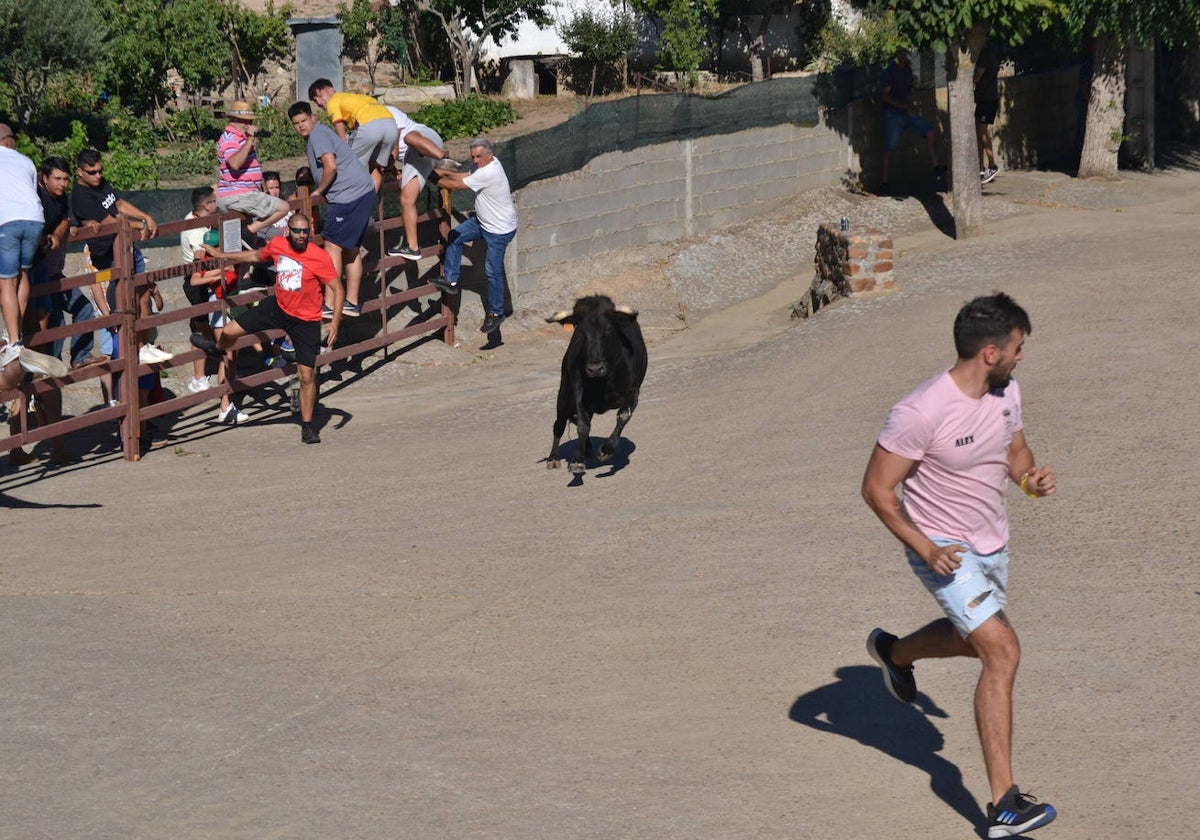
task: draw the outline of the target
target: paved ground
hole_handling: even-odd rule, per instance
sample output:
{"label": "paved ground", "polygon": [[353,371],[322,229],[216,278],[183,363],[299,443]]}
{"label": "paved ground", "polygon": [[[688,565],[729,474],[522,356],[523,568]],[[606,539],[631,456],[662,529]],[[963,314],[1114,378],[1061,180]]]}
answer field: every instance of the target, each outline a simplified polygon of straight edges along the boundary
{"label": "paved ground", "polygon": [[[861,211],[899,218],[898,292],[845,301],[802,323],[786,316],[811,270],[799,261],[737,301],[722,300],[695,276],[742,278],[725,267],[740,237],[684,243],[663,258],[659,296],[621,278],[628,256],[609,264],[613,286],[661,305],[646,309],[654,327],[650,374],[616,463],[576,481],[545,469],[562,337],[525,312],[495,351],[441,348],[326,389],[324,444],[302,448],[289,416],[262,405],[254,425],[220,432],[195,415],[177,423],[173,442],[133,465],[96,451],[75,468],[0,473],[4,559],[0,567],[1,838],[323,837],[486,838],[964,838],[977,836],[986,789],[971,716],[972,663],[922,663],[917,708],[888,699],[862,645],[876,624],[902,632],[935,616],[894,542],[857,497],[861,470],[888,405],[951,360],[950,320],[965,298],[1003,288],[1030,309],[1035,328],[1020,369],[1031,445],[1059,473],[1060,495],[1037,503],[1012,495],[1015,561],[1011,615],[1025,642],[1015,731],[1017,781],[1061,810],[1045,838],[1184,838],[1194,835],[1200,681],[1193,652],[1200,590],[1193,550],[1197,534],[1197,308],[1189,259],[1200,199],[1200,174],[1181,168],[1112,184],[1081,184],[1052,173],[1006,174],[989,194],[988,235],[957,244],[931,228],[921,203],[859,198]],[[812,239],[804,207],[762,223],[798,239]],[[708,302],[668,316],[678,298]]]}

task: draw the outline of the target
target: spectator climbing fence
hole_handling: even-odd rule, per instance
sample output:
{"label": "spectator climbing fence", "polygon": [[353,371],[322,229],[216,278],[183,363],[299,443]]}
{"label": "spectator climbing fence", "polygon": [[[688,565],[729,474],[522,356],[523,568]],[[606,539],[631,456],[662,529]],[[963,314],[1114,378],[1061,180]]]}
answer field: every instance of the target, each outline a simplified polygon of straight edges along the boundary
{"label": "spectator climbing fence", "polygon": [[[154,404],[140,405],[135,377],[166,368],[188,369],[204,353],[190,347],[167,362],[153,365],[138,364],[138,332],[182,323],[185,336],[189,319],[236,306],[252,304],[274,291],[245,291],[220,300],[178,307],[140,318],[136,310],[137,291],[155,283],[176,282],[202,268],[224,267],[221,260],[176,263],[134,274],[133,247],[137,240],[136,229],[125,219],[115,219],[97,229],[75,231],[72,242],[82,242],[103,235],[115,235],[114,264],[110,270],[77,274],[36,287],[39,296],[109,281],[115,284],[116,306],[110,314],[25,335],[26,346],[39,347],[61,339],[66,344],[85,332],[114,329],[115,358],[73,369],[63,377],[35,377],[12,390],[0,391],[0,402],[14,401],[9,417],[15,429],[0,439],[0,452],[49,440],[115,421],[119,422],[122,453],[127,460],[138,460],[141,452],[139,429],[144,421],[181,411],[228,394],[247,391],[296,374],[294,361],[283,368],[270,368],[241,375],[232,364],[227,382],[194,394],[181,387],[181,392]],[[386,255],[386,248],[402,235],[397,182],[388,180],[381,188],[375,225],[368,231],[362,290],[369,288],[368,277],[378,278],[378,297],[360,300],[361,317],[343,320],[338,345],[318,355],[318,383],[320,367],[439,331],[444,341],[453,345],[457,301],[428,284],[426,277],[437,274],[451,224],[450,195],[440,190],[440,204],[418,216],[423,233],[436,228],[438,244],[421,249],[424,257],[438,256],[438,264],[422,275],[416,262]],[[27,409],[30,398],[51,405],[69,388],[96,386],[105,374],[121,378],[117,402],[73,416],[31,426]],[[236,212],[159,224],[156,240],[178,242],[181,231],[222,226],[225,221],[242,219]],[[304,210],[319,232],[323,196],[313,200],[305,187],[289,202],[293,210]],[[437,299],[397,329],[391,318],[418,299],[435,295]],[[240,337],[234,349],[284,337],[283,331],[269,330]],[[371,325],[359,340],[343,341],[350,321]],[[313,238],[314,245],[324,246],[320,235]]]}

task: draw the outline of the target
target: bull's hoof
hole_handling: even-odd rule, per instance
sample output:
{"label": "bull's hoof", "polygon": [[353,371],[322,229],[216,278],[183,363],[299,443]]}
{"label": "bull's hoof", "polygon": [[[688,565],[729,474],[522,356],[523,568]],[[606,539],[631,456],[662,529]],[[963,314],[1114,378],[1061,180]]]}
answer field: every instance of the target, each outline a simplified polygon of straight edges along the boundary
{"label": "bull's hoof", "polygon": [[561,462],[557,459],[547,459],[547,469],[555,469],[559,468]]}
{"label": "bull's hoof", "polygon": [[599,452],[598,457],[598,461],[602,463],[607,463],[611,458],[614,452],[609,451],[602,447]]}
{"label": "bull's hoof", "polygon": [[569,465],[569,469],[572,474],[578,476],[583,476],[586,472],[586,465],[582,462],[571,462]]}

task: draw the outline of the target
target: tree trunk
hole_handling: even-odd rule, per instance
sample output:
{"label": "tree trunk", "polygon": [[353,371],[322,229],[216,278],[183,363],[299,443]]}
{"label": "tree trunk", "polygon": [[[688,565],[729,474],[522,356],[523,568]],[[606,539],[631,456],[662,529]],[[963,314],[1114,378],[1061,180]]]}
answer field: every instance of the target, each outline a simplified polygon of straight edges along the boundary
{"label": "tree trunk", "polygon": [[955,222],[955,239],[963,239],[980,235],[984,232],[981,187],[978,171],[980,158],[975,126],[974,79],[976,61],[987,37],[987,30],[981,26],[974,26],[963,40],[951,45],[947,53],[947,61],[955,61],[948,82],[952,191],[952,211]]}
{"label": "tree trunk", "polygon": [[1126,77],[1125,73],[1126,45],[1105,34],[1096,38],[1094,67],[1089,96],[1084,139],[1078,173],[1079,178],[1117,179],[1118,175],[1118,154],[1124,133]]}

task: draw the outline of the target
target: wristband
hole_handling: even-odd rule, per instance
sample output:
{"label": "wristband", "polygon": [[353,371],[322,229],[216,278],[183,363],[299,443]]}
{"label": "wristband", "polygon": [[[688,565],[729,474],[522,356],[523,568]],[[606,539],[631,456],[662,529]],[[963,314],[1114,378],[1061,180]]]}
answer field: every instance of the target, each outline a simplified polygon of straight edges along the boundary
{"label": "wristband", "polygon": [[1022,490],[1029,498],[1036,499],[1040,498],[1039,494],[1031,490],[1028,485],[1029,473],[1027,472],[1022,475],[1019,485]]}

